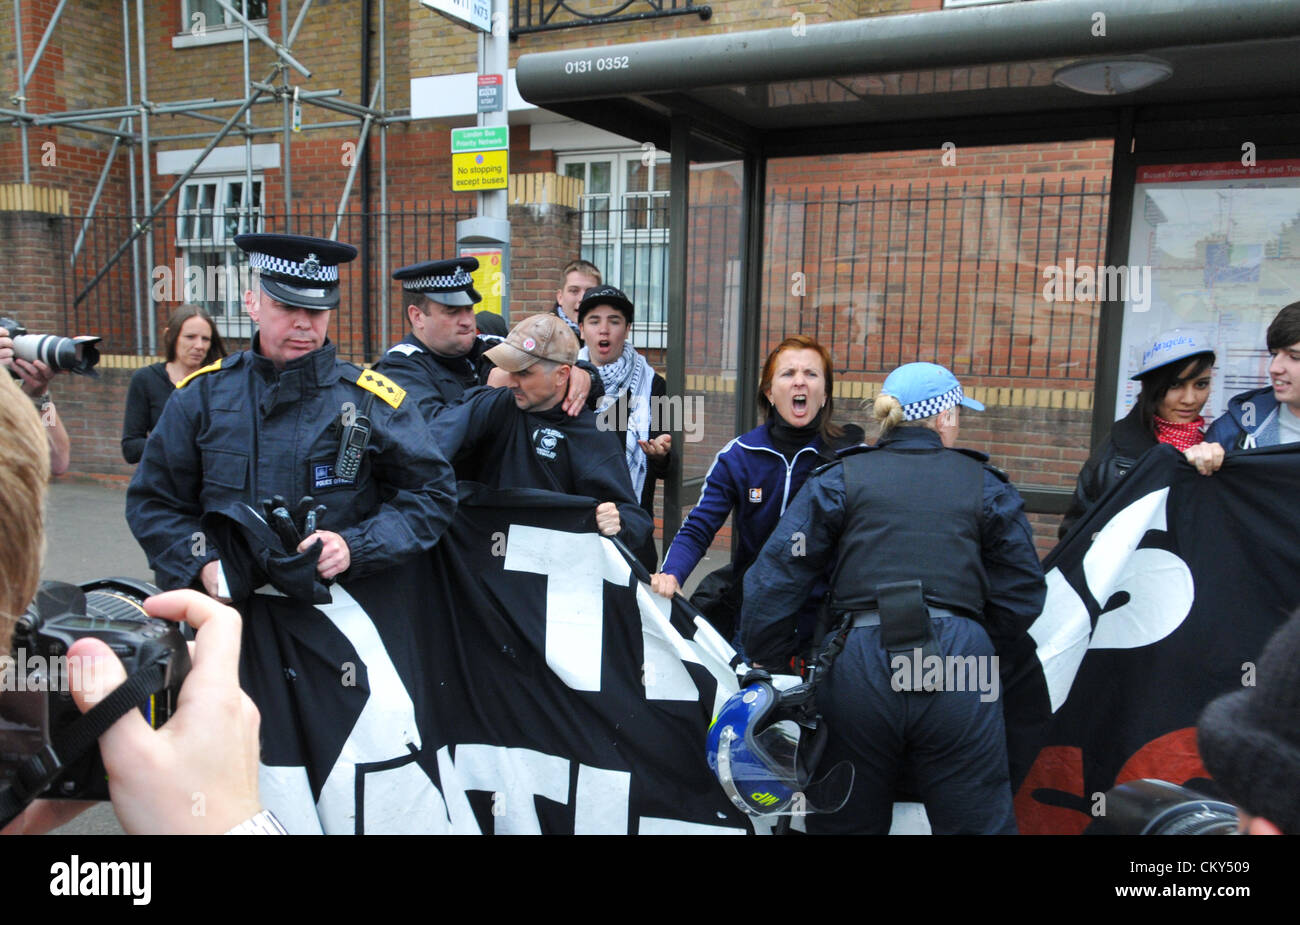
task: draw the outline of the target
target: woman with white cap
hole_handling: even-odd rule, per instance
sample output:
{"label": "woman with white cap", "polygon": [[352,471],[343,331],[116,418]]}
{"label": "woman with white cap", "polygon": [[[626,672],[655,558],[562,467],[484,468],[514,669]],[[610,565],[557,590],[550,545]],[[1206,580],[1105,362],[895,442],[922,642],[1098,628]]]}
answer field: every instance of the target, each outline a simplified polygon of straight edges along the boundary
{"label": "woman with white cap", "polygon": [[1142,365],[1132,379],[1142,384],[1138,399],[1129,414],[1117,421],[1104,441],[1095,449],[1078,476],[1071,505],[1060,525],[1058,535],[1063,538],[1100,497],[1134,467],[1144,453],[1159,443],[1174,445],[1203,474],[1212,474],[1222,463],[1225,451],[1218,443],[1204,444],[1204,434],[1208,424],[1200,414],[1209,396],[1215,355],[1212,345],[1203,333],[1187,329],[1175,329],[1161,333],[1144,352]]}
{"label": "woman with white cap", "polygon": [[[825,721],[824,768],[851,761],[856,778],[845,808],[833,814],[808,817],[809,833],[886,833],[897,788],[923,800],[934,833],[1015,833],[997,653],[1024,647],[1026,630],[1042,609],[1046,587],[1019,494],[981,452],[955,448],[962,407],[983,411],[946,368],[930,363],[910,363],[889,374],[873,409],[883,429],[877,445],[848,450],[810,476],[746,575],[740,637],[753,664],[779,665],[791,655],[797,614],[811,586],[831,568],[830,609],[835,629],[818,659],[816,702]],[[961,664],[965,674],[947,668]]]}

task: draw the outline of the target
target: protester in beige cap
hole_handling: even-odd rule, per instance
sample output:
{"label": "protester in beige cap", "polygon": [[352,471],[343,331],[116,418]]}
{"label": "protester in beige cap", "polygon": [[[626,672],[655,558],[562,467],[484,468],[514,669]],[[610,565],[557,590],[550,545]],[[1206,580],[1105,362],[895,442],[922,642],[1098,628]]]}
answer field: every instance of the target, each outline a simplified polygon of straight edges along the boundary
{"label": "protester in beige cap", "polygon": [[632,549],[646,541],[654,526],[633,493],[621,443],[613,432],[600,430],[589,408],[570,418],[561,407],[577,357],[578,341],[566,324],[552,313],[526,317],[511,330],[505,341],[483,354],[497,366],[489,377],[488,387],[467,392],[462,404],[441,409],[432,420],[432,430],[439,447],[453,461],[458,480],[478,482],[493,488],[536,488],[597,499],[595,526],[604,535],[617,536]]}

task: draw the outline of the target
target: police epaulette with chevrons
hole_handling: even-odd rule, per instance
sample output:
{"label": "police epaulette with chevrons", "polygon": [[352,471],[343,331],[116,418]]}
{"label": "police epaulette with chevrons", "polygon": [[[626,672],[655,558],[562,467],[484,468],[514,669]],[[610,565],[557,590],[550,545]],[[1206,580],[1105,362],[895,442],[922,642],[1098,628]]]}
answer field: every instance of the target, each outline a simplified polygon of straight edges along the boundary
{"label": "police epaulette with chevrons", "polygon": [[342,378],[375,395],[395,409],[400,407],[407,393],[404,389],[388,378],[380,373],[348,364],[342,374]]}
{"label": "police epaulette with chevrons", "polygon": [[235,354],[231,356],[220,358],[210,364],[202,367],[189,374],[176,384],[176,388],[179,389],[187,385],[190,381],[203,374],[219,370],[223,367],[223,362],[229,360],[233,362],[240,354]]}

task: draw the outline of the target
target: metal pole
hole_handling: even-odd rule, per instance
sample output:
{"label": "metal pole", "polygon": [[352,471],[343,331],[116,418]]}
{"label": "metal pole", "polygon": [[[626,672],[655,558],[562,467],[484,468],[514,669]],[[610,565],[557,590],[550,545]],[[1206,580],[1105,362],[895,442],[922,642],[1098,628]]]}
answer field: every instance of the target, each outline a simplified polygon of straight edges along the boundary
{"label": "metal pole", "polygon": [[[336,214],[336,218],[329,237],[333,239],[337,239],[338,230],[355,177],[359,165],[363,156],[370,126],[372,122],[372,118],[368,113],[364,118],[363,124],[353,162],[350,167],[349,172]],[[382,79],[376,86],[371,99],[371,107],[373,107],[383,86]]]}
{"label": "metal pole", "polygon": [[[284,232],[293,233],[292,204],[292,169],[291,146],[292,124],[292,104],[289,94],[290,87],[286,71],[282,71],[282,80],[283,94],[282,101],[283,133],[282,142],[282,168],[284,207]],[[289,33],[288,24],[288,0],[283,0],[280,4],[281,22],[281,36],[286,37],[286,44],[292,46],[292,37]],[[299,22],[310,1],[308,0],[299,12]]]}
{"label": "metal pole", "polygon": [[[85,215],[85,219],[75,241],[69,262],[74,262],[83,244],[87,228],[92,219],[120,144],[121,138],[114,138]],[[121,125],[125,126],[126,121],[124,118]]]}
{"label": "metal pole", "polygon": [[[686,300],[689,259],[688,240],[689,212],[690,120],[686,115],[673,114],[670,127],[670,154],[669,245],[666,391],[669,396],[679,396],[685,403]],[[683,448],[683,452],[674,453],[671,468],[665,481],[663,549],[667,549],[681,525],[682,490],[684,449],[682,420],[673,421],[672,433],[673,445]]]}
{"label": "metal pole", "polygon": [[[22,41],[22,22],[20,0],[13,0],[16,60],[16,71],[18,79],[17,95],[20,114],[26,117],[26,87]],[[28,160],[28,126],[26,118],[20,119],[20,132],[22,180],[24,184],[30,183],[30,176]]]}
{"label": "metal pole", "polygon": [[[312,0],[304,0],[292,28],[289,32],[285,44],[288,48],[292,48],[299,30],[302,24],[306,14],[311,4]],[[287,16],[287,8],[282,5],[282,22]]]}
{"label": "metal pole", "polygon": [[[206,140],[216,136],[219,132],[198,132],[173,135],[155,136],[153,140],[157,144],[180,141]],[[350,127],[356,127],[357,119],[348,119],[328,122],[304,124],[303,131]],[[235,126],[231,128],[231,133],[248,134],[254,136],[282,133],[282,127],[278,126],[257,127],[250,130],[242,126]]]}
{"label": "metal pole", "polygon": [[[143,340],[143,327],[142,282],[140,272],[139,240],[131,240],[132,260],[132,286],[135,329],[135,351],[137,355],[144,353]],[[121,0],[124,60],[125,100],[128,106],[132,104],[133,98],[131,78],[131,54],[129,4],[128,0]],[[138,214],[135,145],[128,146],[129,209],[132,229],[136,225]],[[128,129],[133,132],[133,119],[129,115],[124,120]]]}
{"label": "metal pole", "polygon": [[[134,143],[136,139],[134,133],[124,132],[118,129],[95,126],[74,122],[61,122],[57,124],[67,128],[114,137]],[[33,125],[43,125],[38,122]]]}
{"label": "metal pole", "polygon": [[[380,123],[380,176],[381,196],[380,235],[381,264],[380,277],[384,298],[380,300],[380,314],[381,322],[380,343],[381,349],[385,349],[390,342],[389,306],[387,301],[391,288],[389,284],[389,247],[387,169],[387,120]],[[386,94],[386,0],[379,0],[379,44],[380,108],[387,116]]]}
{"label": "metal pole", "polygon": [[[260,94],[261,90],[254,90],[255,96],[244,103],[230,118],[226,124],[200,153],[186,171],[176,180],[159,201],[140,222],[136,224],[128,238],[109,259],[87,286],[80,292],[74,301],[74,305],[79,303],[118,260],[129,244],[149,228],[150,224],[171,198],[193,174],[206,157],[220,142]],[[151,350],[155,338],[151,333]],[[151,306],[150,315],[154,312]]]}
{"label": "metal pole", "polygon": [[[53,15],[39,43],[23,80],[24,86],[31,81],[40,59],[45,49],[54,29],[60,18],[68,0],[61,0]],[[20,58],[19,66],[21,69],[22,63]]]}
{"label": "metal pole", "polygon": [[263,32],[249,21],[240,11],[236,9],[226,0],[215,0],[219,5],[229,12],[244,25],[246,30],[273,50],[280,59],[296,70],[304,77],[311,78],[312,73],[293,57],[285,46],[278,45]]}
{"label": "metal pole", "polygon": [[[151,178],[152,168],[150,147],[147,72],[147,45],[145,35],[143,0],[136,0],[137,43],[139,58],[142,170],[142,197],[146,207],[152,200]],[[152,298],[147,300],[147,323],[148,349],[151,354],[156,353],[156,307]],[[151,276],[154,264],[153,237],[152,231],[144,240],[145,260]],[[132,239],[142,232],[143,228],[132,228]],[[148,227],[152,214],[146,217],[144,228]],[[114,259],[122,253],[120,248]]]}
{"label": "metal pole", "polygon": [[[251,224],[253,199],[252,194],[252,137],[246,130],[252,127],[251,106],[245,112],[244,120],[245,178],[240,199],[240,211],[238,227],[241,232],[255,232],[259,230]],[[242,44],[243,54],[243,73],[245,98],[251,93],[250,83],[249,38],[250,27],[245,19]],[[247,0],[242,1],[245,16],[247,11]]]}
{"label": "metal pole", "polygon": [[[509,66],[509,42],[508,31],[495,25],[507,15],[505,0],[492,0],[493,15],[491,32],[479,34],[479,74],[507,75]],[[508,189],[497,189],[478,193],[478,215],[483,217],[507,220]],[[478,114],[477,123],[480,127],[508,126],[508,103],[504,101],[506,87],[502,86],[503,104],[501,111]]]}

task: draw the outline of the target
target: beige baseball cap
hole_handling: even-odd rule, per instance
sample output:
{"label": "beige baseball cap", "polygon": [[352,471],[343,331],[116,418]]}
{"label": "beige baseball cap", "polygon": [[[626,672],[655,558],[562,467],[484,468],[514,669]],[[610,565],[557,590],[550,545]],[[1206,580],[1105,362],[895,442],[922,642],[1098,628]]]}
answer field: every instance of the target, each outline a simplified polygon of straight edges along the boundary
{"label": "beige baseball cap", "polygon": [[542,313],[526,317],[515,326],[504,341],[482,354],[498,367],[508,372],[520,373],[541,359],[568,365],[576,363],[579,348],[577,339],[567,324],[553,313]]}

